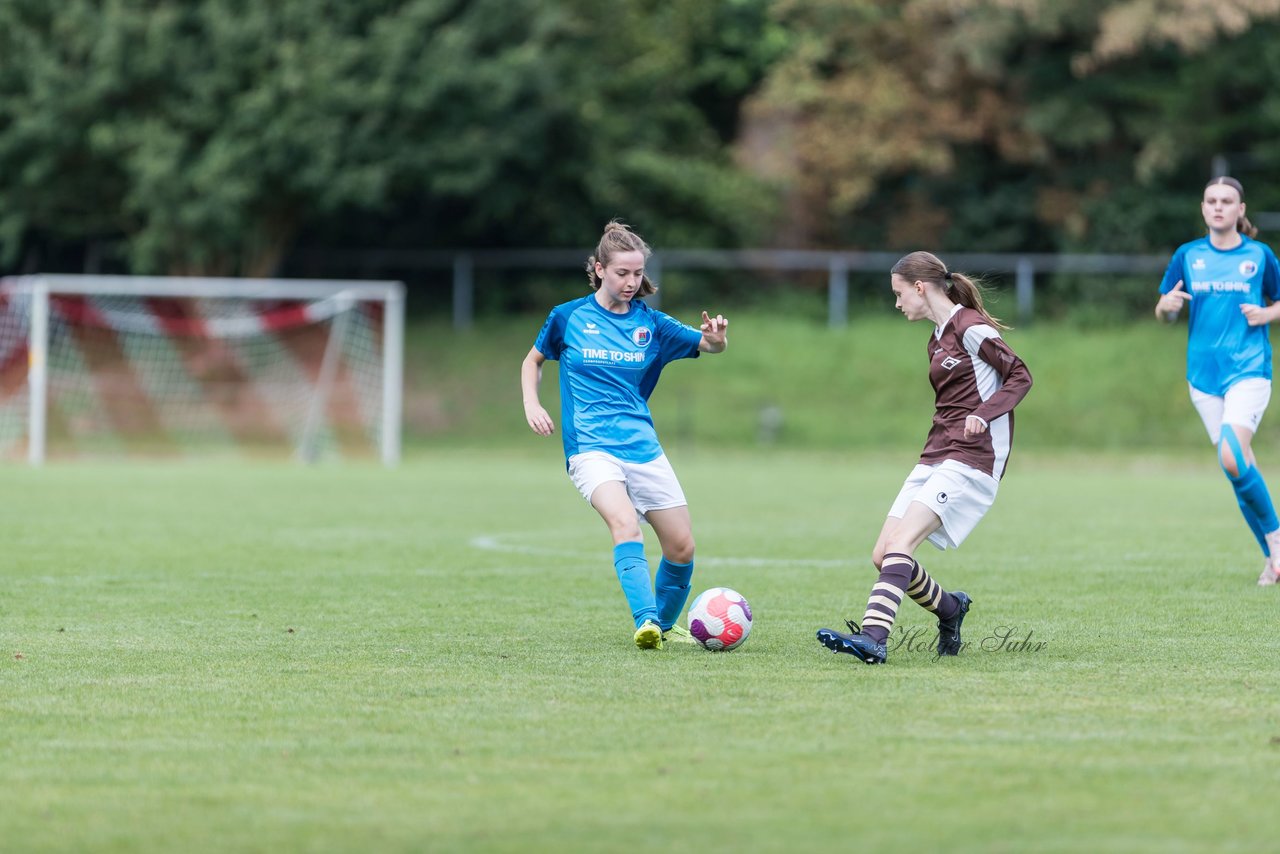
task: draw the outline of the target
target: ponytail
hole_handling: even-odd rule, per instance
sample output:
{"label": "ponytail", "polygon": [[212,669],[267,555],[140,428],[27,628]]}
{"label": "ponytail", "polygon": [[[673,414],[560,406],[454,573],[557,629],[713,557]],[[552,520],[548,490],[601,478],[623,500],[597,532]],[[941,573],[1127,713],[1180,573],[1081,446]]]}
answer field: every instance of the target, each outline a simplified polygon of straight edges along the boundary
{"label": "ponytail", "polygon": [[945,283],[949,286],[947,292],[954,302],[977,311],[993,326],[1000,329],[1006,329],[1010,328],[999,319],[990,314],[984,307],[984,295],[985,291],[980,280],[970,277],[965,274],[956,272],[948,272],[945,276]]}

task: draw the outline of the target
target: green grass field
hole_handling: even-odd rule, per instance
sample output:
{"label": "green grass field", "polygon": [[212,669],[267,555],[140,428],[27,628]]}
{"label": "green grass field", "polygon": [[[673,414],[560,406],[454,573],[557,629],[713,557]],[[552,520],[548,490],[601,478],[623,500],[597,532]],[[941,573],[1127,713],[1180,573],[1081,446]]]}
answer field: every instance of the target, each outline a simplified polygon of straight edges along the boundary
{"label": "green grass field", "polygon": [[[80,464],[9,470],[0,611],[0,851],[886,851],[1275,851],[1280,722],[1279,591],[1254,586],[1260,561],[1213,459],[1017,456],[994,509],[960,552],[922,551],[935,577],[974,596],[961,657],[939,661],[923,648],[891,650],[889,665],[872,669],[820,648],[813,631],[860,614],[872,578],[866,556],[912,454],[673,453],[692,503],[700,556],[694,588],[730,585],[750,598],[757,619],[749,642],[727,655],[685,646],[636,651],[603,527],[564,477],[557,444],[532,439],[528,451],[418,455],[396,472],[361,466]],[[933,622],[908,604],[900,628],[929,641]],[[1024,650],[991,639],[1009,630]]]}

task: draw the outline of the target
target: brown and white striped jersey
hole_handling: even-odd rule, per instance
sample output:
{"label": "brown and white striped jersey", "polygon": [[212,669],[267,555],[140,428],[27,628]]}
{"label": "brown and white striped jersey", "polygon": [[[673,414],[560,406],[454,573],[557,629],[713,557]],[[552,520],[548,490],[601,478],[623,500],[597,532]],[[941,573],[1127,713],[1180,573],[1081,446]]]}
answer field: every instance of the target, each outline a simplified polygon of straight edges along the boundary
{"label": "brown and white striped jersey", "polygon": [[[977,310],[958,306],[948,320],[930,336],[927,349],[930,360],[929,378],[936,395],[936,412],[919,462],[934,466],[946,460],[956,460],[998,478],[1002,477],[1012,444],[1014,420],[1012,411],[1031,388],[1032,378],[1026,366],[1001,338],[996,328]],[[988,423],[988,431],[970,438],[964,436],[965,419],[972,414]]]}

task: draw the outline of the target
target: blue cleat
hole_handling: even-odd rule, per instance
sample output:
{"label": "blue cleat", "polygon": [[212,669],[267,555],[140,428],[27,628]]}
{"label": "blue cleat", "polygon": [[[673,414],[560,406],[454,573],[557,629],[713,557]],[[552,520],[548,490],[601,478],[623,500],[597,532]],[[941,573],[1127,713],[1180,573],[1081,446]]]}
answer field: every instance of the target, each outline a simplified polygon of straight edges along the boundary
{"label": "blue cleat", "polygon": [[959,602],[960,608],[950,619],[944,620],[940,619],[938,623],[939,632],[937,646],[937,656],[956,656],[960,651],[962,646],[960,631],[961,625],[971,605],[972,601],[968,595],[960,591],[952,592]]}
{"label": "blue cleat", "polygon": [[868,636],[862,633],[858,624],[853,621],[846,621],[851,633],[847,634],[831,629],[824,628],[817,631],[817,640],[834,653],[843,653],[853,655],[866,664],[880,664],[886,662],[887,652],[885,644],[878,643]]}

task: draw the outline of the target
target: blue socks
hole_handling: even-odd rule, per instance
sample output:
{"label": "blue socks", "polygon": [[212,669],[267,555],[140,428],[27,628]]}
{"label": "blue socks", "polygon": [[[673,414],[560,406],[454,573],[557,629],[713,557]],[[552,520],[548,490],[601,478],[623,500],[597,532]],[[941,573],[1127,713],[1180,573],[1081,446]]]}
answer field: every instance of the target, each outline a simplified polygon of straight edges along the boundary
{"label": "blue socks", "polygon": [[1262,525],[1247,502],[1240,495],[1237,489],[1237,501],[1245,521],[1254,535],[1265,556],[1270,557],[1270,549],[1266,539],[1266,532],[1262,529]]}
{"label": "blue socks", "polygon": [[642,542],[626,542],[614,546],[614,563],[618,578],[631,610],[637,628],[647,620],[655,621],[664,632],[670,630],[680,616],[689,595],[694,563],[676,564],[668,562],[665,557],[661,560],[652,587],[650,583],[649,567]]}
{"label": "blue socks", "polygon": [[670,563],[665,557],[661,559],[655,581],[655,593],[659,624],[664,632],[670,630],[678,619],[690,592],[690,582],[693,571],[693,563],[683,564]]}
{"label": "blue socks", "polygon": [[1265,538],[1265,534],[1280,528],[1280,524],[1267,486],[1259,470],[1255,467],[1251,467],[1238,477],[1230,479],[1245,519],[1258,541],[1264,553],[1269,556],[1269,551]]}
{"label": "blue socks", "polygon": [[1271,556],[1265,535],[1280,528],[1280,523],[1266,483],[1258,469],[1248,464],[1244,457],[1243,451],[1234,432],[1228,425],[1224,424],[1219,445],[1225,444],[1235,461],[1238,475],[1234,477],[1224,470],[1234,489],[1241,512],[1262,549],[1264,555]]}
{"label": "blue socks", "polygon": [[648,562],[645,556],[643,543],[634,541],[617,544],[614,548],[614,562],[617,575],[631,610],[637,629],[647,620],[659,622],[654,593],[651,587]]}

